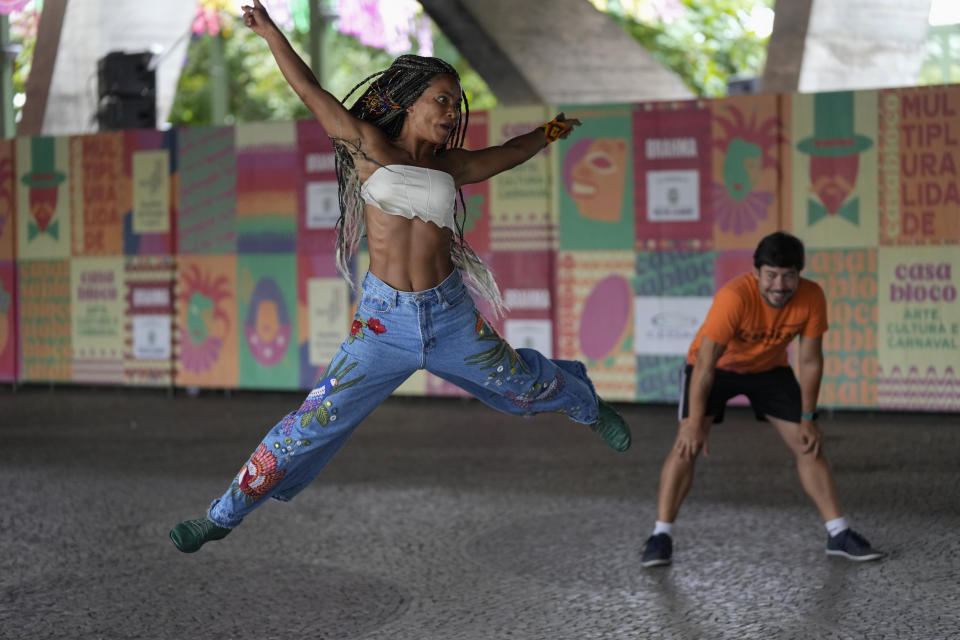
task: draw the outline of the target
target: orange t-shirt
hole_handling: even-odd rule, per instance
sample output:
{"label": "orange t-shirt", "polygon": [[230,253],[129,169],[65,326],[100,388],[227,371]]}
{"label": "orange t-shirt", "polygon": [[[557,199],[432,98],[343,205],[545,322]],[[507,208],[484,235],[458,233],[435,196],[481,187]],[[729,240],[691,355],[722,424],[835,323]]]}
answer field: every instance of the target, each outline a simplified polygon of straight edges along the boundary
{"label": "orange t-shirt", "polygon": [[828,328],[825,296],[820,286],[813,281],[800,277],[796,292],[781,310],[771,306],[761,297],[754,273],[746,273],[730,281],[717,292],[712,305],[688,352],[687,361],[691,365],[695,363],[703,335],[726,348],[717,363],[716,368],[739,373],[751,373],[767,371],[776,367],[788,365],[787,345],[798,335],[814,338],[821,336]]}

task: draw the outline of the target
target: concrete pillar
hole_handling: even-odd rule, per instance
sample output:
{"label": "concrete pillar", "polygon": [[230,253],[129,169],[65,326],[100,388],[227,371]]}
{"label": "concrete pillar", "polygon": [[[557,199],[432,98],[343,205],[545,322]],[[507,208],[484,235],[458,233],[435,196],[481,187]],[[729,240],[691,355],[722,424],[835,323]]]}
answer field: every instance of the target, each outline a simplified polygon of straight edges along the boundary
{"label": "concrete pillar", "polygon": [[56,61],[59,49],[67,0],[46,0],[40,18],[30,73],[26,83],[26,94],[20,123],[17,128],[17,136],[34,136],[41,135]]}
{"label": "concrete pillar", "polygon": [[767,58],[762,79],[762,92],[767,93],[788,93],[797,91],[807,32],[813,0],[777,0],[775,4],[774,24],[767,48]]}

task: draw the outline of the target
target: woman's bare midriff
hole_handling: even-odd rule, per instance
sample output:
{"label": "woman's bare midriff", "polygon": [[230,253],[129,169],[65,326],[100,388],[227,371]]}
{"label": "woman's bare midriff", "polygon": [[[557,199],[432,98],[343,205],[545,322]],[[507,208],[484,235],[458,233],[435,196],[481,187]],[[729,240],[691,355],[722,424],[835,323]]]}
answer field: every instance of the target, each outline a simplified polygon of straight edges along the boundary
{"label": "woman's bare midriff", "polygon": [[448,277],[454,268],[450,254],[452,235],[450,230],[418,218],[408,219],[402,216],[386,214],[369,204],[366,208],[366,222],[368,246],[370,259],[369,269],[372,274],[393,288],[402,291],[421,291],[435,287]]}

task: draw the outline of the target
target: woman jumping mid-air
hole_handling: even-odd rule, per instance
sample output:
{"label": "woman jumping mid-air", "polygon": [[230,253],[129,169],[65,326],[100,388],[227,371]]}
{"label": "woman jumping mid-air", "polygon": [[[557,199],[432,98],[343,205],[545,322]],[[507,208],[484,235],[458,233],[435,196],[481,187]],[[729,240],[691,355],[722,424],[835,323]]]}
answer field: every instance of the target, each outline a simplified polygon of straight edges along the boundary
{"label": "woman jumping mid-air", "polygon": [[504,308],[496,282],[463,238],[463,197],[458,215],[457,196],[462,185],[480,182],[529,160],[552,141],[565,136],[580,122],[560,115],[546,125],[494,147],[473,151],[462,149],[469,114],[456,70],[441,59],[406,55],[398,57],[389,68],[364,80],[369,86],[349,109],[323,88],[257,0],[243,8],[245,24],[268,43],[282,73],[334,142],[341,214],[337,227],[337,263],[344,276],[363,236],[367,238],[370,267],[363,280],[358,309],[349,334],[300,408],[282,419],[267,434],[222,496],[213,502],[204,518],[181,522],[169,534],[179,551],[194,552],[208,541],[222,539],[267,497],[288,502],[314,479],[363,419],[412,373],[422,368],[462,388],[499,411],[522,415],[557,411],[597,432],[615,451],[626,451],[631,441],[629,429],[619,414],[598,397],[581,362],[548,359],[535,350],[510,348],[477,311],[467,286],[499,312]]}

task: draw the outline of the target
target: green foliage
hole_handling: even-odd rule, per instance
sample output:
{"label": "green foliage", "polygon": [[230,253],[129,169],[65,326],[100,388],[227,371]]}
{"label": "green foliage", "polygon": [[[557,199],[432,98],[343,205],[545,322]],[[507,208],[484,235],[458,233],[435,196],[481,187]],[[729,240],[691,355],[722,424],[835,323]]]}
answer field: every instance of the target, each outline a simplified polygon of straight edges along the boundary
{"label": "green foliage", "polygon": [[920,72],[917,85],[933,85],[955,83],[960,82],[960,55],[952,52],[960,52],[960,24],[930,26],[925,44],[925,53],[923,65]]}
{"label": "green foliage", "polygon": [[214,62],[217,58],[214,46],[221,46],[228,101],[228,122],[239,122],[302,119],[311,117],[309,112],[288,85],[276,65],[265,42],[237,20],[237,27],[224,36],[208,36],[194,37],[188,47],[186,65],[181,73],[169,120],[174,125],[202,126],[212,124],[212,101]]}
{"label": "green foliage", "polygon": [[[326,77],[324,84],[331,93],[341,99],[361,81],[369,75],[386,68],[392,63],[394,56],[382,50],[362,45],[357,38],[330,29],[326,36],[327,40],[324,50],[328,52],[328,59],[324,67]],[[471,110],[479,110],[490,109],[496,106],[497,100],[485,82],[441,32],[433,25],[434,55],[447,61],[457,70]],[[412,42],[410,53],[418,52]],[[297,34],[305,40],[308,36]],[[348,104],[352,103],[352,97]]]}
{"label": "green foliage", "polygon": [[[14,95],[19,94],[26,95],[26,85],[31,69],[33,55],[37,38],[33,37],[22,40],[22,49],[18,55],[14,64],[14,68],[12,78]],[[15,113],[19,113],[22,107],[15,107]]]}
{"label": "green foliage", "polygon": [[[21,49],[13,63],[12,86],[14,96],[25,97],[27,80],[31,70],[36,41],[39,12],[42,8],[42,3],[37,0],[27,5],[19,12],[13,12],[8,16],[11,42],[16,45],[20,45]],[[15,121],[19,121],[22,109],[22,102],[19,107],[15,100],[14,107]]]}
{"label": "green foliage", "polygon": [[[706,97],[725,96],[729,76],[761,76],[766,56],[767,37],[751,31],[749,17],[756,7],[772,7],[773,0],[679,0],[684,9],[679,17],[669,22],[635,20],[613,11],[609,14],[653,54],[656,59],[679,75],[695,94]],[[309,119],[310,114],[283,78],[265,43],[235,18],[234,23],[220,37],[202,36],[191,41],[169,119],[172,124],[196,126],[211,124],[211,76],[218,56],[212,48],[220,41],[227,88],[228,108],[227,122]],[[324,34],[324,87],[341,99],[367,76],[390,65],[394,56],[384,51],[362,45],[358,39],[329,27]],[[449,61],[458,71],[471,109],[476,111],[494,108],[498,102],[486,84],[444,35],[433,25],[434,55]],[[288,37],[304,59],[308,60],[309,34],[294,30]],[[411,51],[416,52],[416,43],[411,41]]]}
{"label": "green foliage", "polygon": [[717,97],[726,95],[728,78],[732,76],[761,76],[765,62],[768,36],[761,36],[750,29],[749,20],[752,11],[758,6],[772,8],[773,0],[680,0],[685,9],[680,17],[670,22],[642,22],[614,13],[610,14],[663,65],[678,74],[688,87],[700,97]]}
{"label": "green foliage", "polygon": [[[385,51],[364,45],[354,36],[340,33],[334,29],[329,29],[326,36],[328,40],[324,48],[328,58],[324,68],[326,77],[324,81],[325,87],[334,95],[342,100],[358,83],[371,74],[386,68],[392,63],[394,57]],[[347,104],[351,104],[359,95],[362,89],[358,89],[357,93],[353,94]]]}
{"label": "green foliage", "polygon": [[[361,81],[369,75],[386,68],[392,63],[394,56],[385,51],[363,45],[354,36],[343,34],[331,29],[326,36],[328,40],[325,49],[328,53],[328,60],[324,67],[326,77],[324,84],[329,91],[341,99]],[[496,98],[483,80],[441,32],[433,24],[434,55],[447,61],[457,70],[471,110],[492,109],[497,103]],[[410,52],[417,53],[416,48],[412,44]],[[306,35],[299,36],[305,39]]]}
{"label": "green foliage", "polygon": [[[228,34],[218,38],[222,46],[228,96],[228,122],[308,119],[312,117],[282,76],[265,42],[248,29],[237,18],[234,28],[224,31]],[[212,123],[212,75],[216,53],[213,49],[218,39],[210,36],[194,37],[188,46],[187,61],[181,75],[169,119],[172,125],[202,126]],[[383,50],[362,45],[357,38],[327,28],[323,49],[327,58],[323,63],[325,88],[340,99],[367,76],[389,66],[395,57]],[[435,55],[448,61],[458,70],[471,110],[489,109],[497,105],[495,97],[482,79],[441,33],[434,27]],[[293,30],[288,36],[297,52],[309,63],[309,34]]]}

